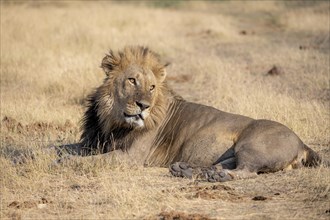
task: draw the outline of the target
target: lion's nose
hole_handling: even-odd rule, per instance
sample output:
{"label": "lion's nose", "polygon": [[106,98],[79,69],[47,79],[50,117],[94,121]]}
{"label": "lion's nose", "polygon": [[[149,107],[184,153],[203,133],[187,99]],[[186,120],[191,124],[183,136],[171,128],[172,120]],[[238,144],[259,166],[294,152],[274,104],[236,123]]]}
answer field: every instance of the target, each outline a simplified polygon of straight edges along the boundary
{"label": "lion's nose", "polygon": [[150,104],[149,103],[140,101],[139,103],[138,101],[136,102],[137,106],[139,106],[141,110],[142,111],[149,108],[150,106]]}

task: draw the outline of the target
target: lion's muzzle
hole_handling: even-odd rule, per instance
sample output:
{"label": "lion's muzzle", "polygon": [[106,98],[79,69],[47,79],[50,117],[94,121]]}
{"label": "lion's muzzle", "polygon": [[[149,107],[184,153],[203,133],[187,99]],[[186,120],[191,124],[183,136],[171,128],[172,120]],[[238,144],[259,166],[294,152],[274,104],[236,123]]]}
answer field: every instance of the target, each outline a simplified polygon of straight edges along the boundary
{"label": "lion's muzzle", "polygon": [[144,120],[149,116],[149,112],[146,110],[138,114],[128,114],[124,112],[125,122],[135,127],[143,127],[144,125]]}

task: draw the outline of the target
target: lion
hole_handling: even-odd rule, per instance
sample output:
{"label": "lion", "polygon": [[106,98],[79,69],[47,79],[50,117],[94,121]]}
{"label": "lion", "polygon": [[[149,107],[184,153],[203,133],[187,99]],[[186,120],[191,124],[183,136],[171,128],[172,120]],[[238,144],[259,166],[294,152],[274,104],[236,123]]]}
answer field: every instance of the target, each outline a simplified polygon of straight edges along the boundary
{"label": "lion", "polygon": [[254,177],[261,173],[266,173],[306,166],[318,166],[321,162],[320,156],[306,145],[302,141],[294,132],[284,125],[270,120],[258,120],[236,114],[227,113],[212,107],[186,101],[169,87],[166,80],[166,68],[168,64],[161,61],[160,56],[146,47],[138,46],[131,46],[117,52],[111,51],[103,58],[101,66],[106,75],[103,84],[94,91],[88,98],[88,105],[82,121],[82,130],[81,141],[77,144],[63,146],[67,149],[76,149],[79,155],[86,156],[101,154],[108,156],[116,155],[120,161],[148,166],[169,167],[170,171],[174,176],[191,178],[195,175],[201,176],[209,181],[224,181]]}

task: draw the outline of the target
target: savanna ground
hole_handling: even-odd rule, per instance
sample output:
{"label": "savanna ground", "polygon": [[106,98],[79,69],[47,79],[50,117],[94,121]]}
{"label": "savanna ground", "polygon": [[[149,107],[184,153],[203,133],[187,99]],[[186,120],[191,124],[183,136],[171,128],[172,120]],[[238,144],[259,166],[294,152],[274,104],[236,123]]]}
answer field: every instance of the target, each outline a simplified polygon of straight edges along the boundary
{"label": "savanna ground", "polygon": [[330,159],[330,110],[330,72],[329,1],[314,2],[251,2],[197,2],[167,1],[142,3],[134,2],[79,2],[75,1],[27,2],[1,1],[1,143],[0,154],[1,204],[0,219],[11,219],[196,219],[330,219],[330,177],[329,168],[309,168],[261,175],[254,179],[241,180],[224,183],[205,183],[172,177],[166,168],[127,167],[123,164],[112,164],[107,161],[76,162],[63,165],[52,166],[55,156],[48,146],[79,141],[79,122],[84,111],[84,101],[88,93],[101,83],[104,75],[99,67],[102,59],[110,48],[117,50],[126,45],[146,45],[161,54],[171,65],[168,69],[168,79],[173,88],[187,100],[214,106],[223,110],[256,118],[264,118],[279,121],[294,130],[304,142],[325,158]]}

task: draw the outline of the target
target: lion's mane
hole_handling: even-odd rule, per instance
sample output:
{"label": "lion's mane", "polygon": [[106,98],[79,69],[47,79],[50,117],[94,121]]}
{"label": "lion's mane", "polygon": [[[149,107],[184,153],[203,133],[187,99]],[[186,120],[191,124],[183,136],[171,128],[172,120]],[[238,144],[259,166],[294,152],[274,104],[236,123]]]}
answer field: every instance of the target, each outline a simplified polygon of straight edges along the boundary
{"label": "lion's mane", "polygon": [[154,105],[151,110],[150,115],[145,121],[145,126],[141,129],[136,129],[124,125],[114,116],[113,112],[119,110],[120,106],[116,105],[116,87],[113,83],[115,78],[119,76],[129,65],[134,64],[150,69],[156,77],[160,77],[164,74],[165,68],[168,64],[162,63],[159,56],[145,47],[127,47],[122,51],[117,52],[111,51],[103,60],[101,66],[107,75],[102,85],[95,90],[87,99],[87,110],[84,115],[82,122],[82,130],[81,141],[83,150],[81,154],[88,155],[108,152],[117,149],[127,150],[130,147],[133,140],[146,132],[156,128],[161,123],[165,116],[166,110],[168,106],[168,98],[176,95],[168,88],[166,81],[163,82],[162,85],[156,87],[157,97]]}

